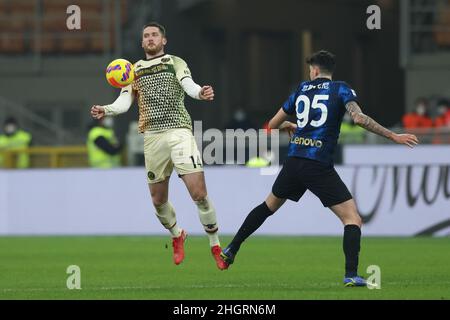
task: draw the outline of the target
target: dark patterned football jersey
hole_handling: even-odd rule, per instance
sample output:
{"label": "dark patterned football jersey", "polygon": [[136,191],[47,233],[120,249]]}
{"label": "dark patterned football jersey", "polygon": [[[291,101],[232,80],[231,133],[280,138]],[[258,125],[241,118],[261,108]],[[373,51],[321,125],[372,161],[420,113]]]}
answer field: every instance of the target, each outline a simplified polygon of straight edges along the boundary
{"label": "dark patterned football jersey", "polygon": [[150,59],[137,61],[134,65],[135,79],[132,84],[132,88],[136,95],[139,108],[139,132],[152,131],[160,131],[175,128],[185,128],[192,129],[191,117],[185,107],[184,102],[185,93],[180,83],[183,78],[192,76],[185,61],[178,57],[164,53],[164,55]]}
{"label": "dark patterned football jersey", "polygon": [[282,107],[285,112],[290,115],[296,115],[297,119],[297,129],[290,141],[288,156],[312,159],[329,164],[333,164],[333,157],[340,131],[340,128],[343,116],[346,111],[345,106],[349,101],[357,101],[356,93],[345,82],[339,81],[335,81],[325,78],[318,78],[312,81],[302,82],[296,90],[291,95]]}

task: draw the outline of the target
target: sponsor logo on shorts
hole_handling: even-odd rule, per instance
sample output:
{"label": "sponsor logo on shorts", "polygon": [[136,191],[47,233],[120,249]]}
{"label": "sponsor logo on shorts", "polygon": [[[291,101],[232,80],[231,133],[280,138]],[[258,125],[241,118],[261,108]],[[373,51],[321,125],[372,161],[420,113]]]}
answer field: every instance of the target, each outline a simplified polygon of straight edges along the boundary
{"label": "sponsor logo on shorts", "polygon": [[295,137],[295,138],[293,137],[290,142],[295,144],[300,145],[315,147],[320,148],[322,147],[323,143],[321,140],[311,139],[313,138]]}
{"label": "sponsor logo on shorts", "polygon": [[155,178],[155,174],[153,172],[149,171],[148,173],[148,177],[150,180],[154,180]]}

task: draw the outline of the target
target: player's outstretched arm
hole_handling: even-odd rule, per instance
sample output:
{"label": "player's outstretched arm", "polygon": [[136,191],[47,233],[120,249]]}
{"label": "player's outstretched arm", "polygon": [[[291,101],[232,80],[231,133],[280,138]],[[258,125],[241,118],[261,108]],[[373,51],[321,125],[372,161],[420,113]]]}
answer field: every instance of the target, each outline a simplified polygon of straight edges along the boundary
{"label": "player's outstretched arm", "polygon": [[123,88],[119,96],[112,104],[103,106],[97,105],[92,106],[90,111],[91,115],[94,119],[100,119],[106,116],[114,116],[128,111],[132,104],[134,99],[134,93],[132,89],[131,85]]}
{"label": "player's outstretched arm", "polygon": [[202,86],[202,87],[195,83],[192,78],[188,77],[186,77],[182,79],[180,83],[184,91],[192,98],[199,100],[212,101],[214,98],[214,91],[212,87],[208,85]]}
{"label": "player's outstretched arm", "polygon": [[370,117],[364,114],[358,104],[354,101],[350,101],[345,106],[347,110],[351,116],[355,124],[359,125],[367,130],[391,140],[396,143],[400,144],[404,144],[410,147],[413,147],[419,143],[418,139],[415,135],[411,134],[397,134],[386,128],[381,125],[374,120]]}

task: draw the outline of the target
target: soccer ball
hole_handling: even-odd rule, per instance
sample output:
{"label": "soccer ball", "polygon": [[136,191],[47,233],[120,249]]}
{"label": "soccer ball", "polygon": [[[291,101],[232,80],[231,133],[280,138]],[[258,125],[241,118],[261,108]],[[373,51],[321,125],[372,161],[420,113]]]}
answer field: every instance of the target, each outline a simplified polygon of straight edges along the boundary
{"label": "soccer ball", "polygon": [[106,78],[109,84],[117,88],[122,88],[132,83],[134,79],[134,69],[132,64],[128,61],[124,59],[116,59],[109,64],[106,70]]}

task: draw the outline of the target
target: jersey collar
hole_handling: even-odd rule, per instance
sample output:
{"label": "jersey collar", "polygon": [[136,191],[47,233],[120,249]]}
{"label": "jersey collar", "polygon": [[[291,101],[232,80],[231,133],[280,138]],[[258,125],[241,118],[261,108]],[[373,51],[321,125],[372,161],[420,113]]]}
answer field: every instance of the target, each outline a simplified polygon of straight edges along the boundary
{"label": "jersey collar", "polygon": [[319,81],[317,80],[324,81],[333,81],[331,79],[323,77],[318,77],[320,78],[317,78],[313,81]]}
{"label": "jersey collar", "polygon": [[146,58],[145,61],[149,61],[162,57],[166,55],[166,53],[164,53],[162,54],[149,59]]}

